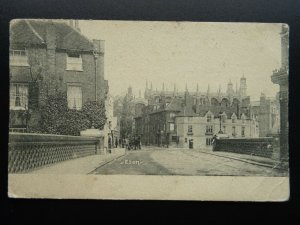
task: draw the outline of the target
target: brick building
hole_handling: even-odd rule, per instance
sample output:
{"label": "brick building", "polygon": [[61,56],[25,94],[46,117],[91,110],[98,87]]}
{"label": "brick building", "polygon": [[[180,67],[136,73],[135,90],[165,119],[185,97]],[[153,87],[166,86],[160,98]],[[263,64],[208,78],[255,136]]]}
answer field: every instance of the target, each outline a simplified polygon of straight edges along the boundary
{"label": "brick building", "polygon": [[[81,34],[78,25],[78,21],[68,23],[66,22],[50,20],[31,20],[19,19],[12,21],[10,29],[10,128],[14,130],[23,130],[32,123],[38,120],[39,115],[35,113],[35,109],[43,104],[47,95],[59,90],[63,91],[67,94],[68,104],[69,108],[80,110],[83,104],[89,100],[98,100],[106,97],[108,90],[108,83],[104,78],[104,41],[98,40],[91,41]],[[31,118],[28,122],[22,115],[29,110]]]}
{"label": "brick building", "polygon": [[275,98],[266,97],[262,92],[260,99],[261,100],[257,101],[251,102],[252,115],[256,117],[259,124],[259,135],[260,137],[264,137],[278,135],[280,131],[280,114],[279,97],[277,94]]}

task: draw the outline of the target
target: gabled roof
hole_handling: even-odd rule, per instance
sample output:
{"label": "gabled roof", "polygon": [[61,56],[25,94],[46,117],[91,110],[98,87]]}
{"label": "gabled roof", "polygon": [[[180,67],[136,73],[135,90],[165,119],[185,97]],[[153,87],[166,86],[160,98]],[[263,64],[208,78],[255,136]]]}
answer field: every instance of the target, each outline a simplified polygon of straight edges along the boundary
{"label": "gabled roof", "polygon": [[47,28],[52,25],[55,31],[56,39],[55,43],[57,49],[68,49],[72,50],[93,51],[94,47],[92,41],[91,41],[79,32],[72,27],[67,24],[63,22],[52,21],[48,20],[30,20],[20,19],[14,20],[11,24],[10,37],[11,45],[22,45],[26,46],[35,45],[45,45],[47,42],[46,36],[47,34]]}
{"label": "gabled roof", "polygon": [[[149,113],[152,114],[168,111],[171,111],[178,112],[182,110],[182,99],[179,99],[173,98],[170,103],[166,105],[166,102],[163,102],[155,105],[159,108],[157,110],[153,110],[153,111]],[[154,106],[153,107],[154,109]]]}
{"label": "gabled roof", "polygon": [[[198,115],[202,117],[204,117],[207,113],[208,112],[210,111],[214,116],[215,117],[219,117],[220,111],[221,110],[217,107],[211,107],[205,108],[199,107],[198,110],[199,114]],[[225,112],[223,108],[222,114],[225,113],[227,117],[227,118],[231,118],[234,113],[231,109],[225,109]]]}
{"label": "gabled roof", "polygon": [[165,110],[168,111],[180,111],[182,108],[182,99],[172,98],[171,102],[168,104]]}

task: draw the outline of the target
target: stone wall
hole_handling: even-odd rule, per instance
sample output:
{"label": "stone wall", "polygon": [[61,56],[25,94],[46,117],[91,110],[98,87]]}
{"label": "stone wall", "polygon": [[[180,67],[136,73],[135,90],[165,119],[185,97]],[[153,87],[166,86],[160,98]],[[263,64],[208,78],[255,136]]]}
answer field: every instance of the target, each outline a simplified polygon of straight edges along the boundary
{"label": "stone wall", "polygon": [[231,152],[235,153],[252,155],[270,158],[272,158],[273,154],[273,150],[277,147],[277,145],[275,141],[272,137],[268,138],[241,138],[219,139],[215,139],[215,141],[213,145],[213,151]]}

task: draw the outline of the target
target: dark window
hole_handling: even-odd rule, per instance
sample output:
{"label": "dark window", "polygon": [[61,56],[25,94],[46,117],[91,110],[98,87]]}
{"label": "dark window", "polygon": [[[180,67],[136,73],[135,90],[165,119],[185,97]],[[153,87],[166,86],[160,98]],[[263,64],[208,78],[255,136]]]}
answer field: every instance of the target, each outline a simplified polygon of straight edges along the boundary
{"label": "dark window", "polygon": [[208,114],[207,117],[207,122],[211,122],[212,118],[211,114]]}
{"label": "dark window", "polygon": [[232,136],[236,136],[236,128],[234,127],[232,127]]}
{"label": "dark window", "polygon": [[211,125],[207,125],[206,128],[206,134],[213,134],[213,126]]}
{"label": "dark window", "polygon": [[206,138],[206,145],[208,146],[212,145],[212,138]]}
{"label": "dark window", "polygon": [[244,137],[245,137],[245,127],[242,127],[241,132],[241,136]]}
{"label": "dark window", "polygon": [[188,133],[193,133],[192,125],[188,125]]}

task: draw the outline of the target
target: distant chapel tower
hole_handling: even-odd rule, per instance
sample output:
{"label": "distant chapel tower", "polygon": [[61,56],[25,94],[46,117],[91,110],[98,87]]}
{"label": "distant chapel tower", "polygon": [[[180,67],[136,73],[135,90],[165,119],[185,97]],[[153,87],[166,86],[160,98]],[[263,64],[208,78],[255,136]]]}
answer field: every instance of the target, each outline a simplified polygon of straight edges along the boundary
{"label": "distant chapel tower", "polygon": [[232,96],[234,95],[234,91],[232,82],[230,80],[227,86],[227,95]]}
{"label": "distant chapel tower", "polygon": [[247,95],[247,91],[246,78],[244,76],[243,74],[243,76],[240,80],[240,96],[242,97],[246,97]]}

